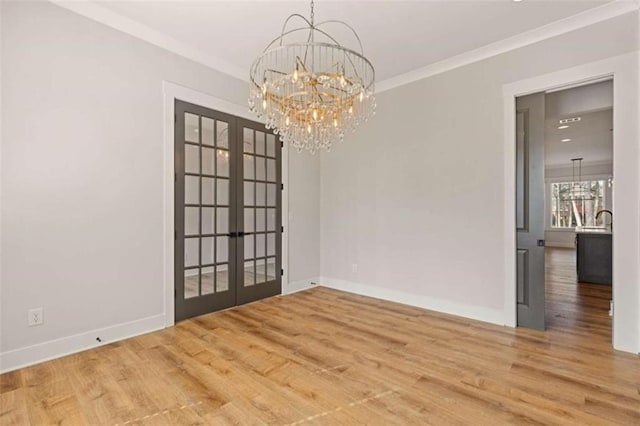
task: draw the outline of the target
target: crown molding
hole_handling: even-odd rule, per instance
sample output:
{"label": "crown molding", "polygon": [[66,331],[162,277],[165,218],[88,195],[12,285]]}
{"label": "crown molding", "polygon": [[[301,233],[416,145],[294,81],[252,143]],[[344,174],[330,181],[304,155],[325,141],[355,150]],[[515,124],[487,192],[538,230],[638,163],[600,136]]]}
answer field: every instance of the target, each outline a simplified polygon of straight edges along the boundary
{"label": "crown molding", "polygon": [[225,60],[210,55],[204,52],[152,28],[114,12],[100,5],[90,1],[49,0],[51,3],[98,22],[186,58],[243,81],[248,80],[248,71]]}
{"label": "crown molding", "polygon": [[635,11],[640,8],[640,2],[636,0],[617,0],[582,12],[525,32],[484,46],[443,60],[426,66],[382,81],[376,84],[376,92],[382,92],[476,62],[554,37]]}
{"label": "crown molding", "polygon": [[[615,0],[605,4],[525,32],[443,60],[384,80],[376,84],[376,91],[379,93],[482,60],[582,28],[640,9],[640,0]],[[220,58],[215,57],[143,24],[114,12],[91,1],[48,0],[54,4],[164,49],[240,80],[248,81],[248,71]]]}

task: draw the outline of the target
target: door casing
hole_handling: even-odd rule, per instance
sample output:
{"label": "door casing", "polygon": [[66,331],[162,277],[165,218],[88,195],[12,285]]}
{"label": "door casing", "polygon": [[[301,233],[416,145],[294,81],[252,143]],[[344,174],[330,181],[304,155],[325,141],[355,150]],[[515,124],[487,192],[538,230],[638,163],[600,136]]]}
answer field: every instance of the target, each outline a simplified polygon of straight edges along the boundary
{"label": "door casing", "polygon": [[613,194],[613,209],[618,212],[616,219],[617,233],[613,240],[613,297],[614,305],[613,328],[613,348],[627,352],[640,353],[640,343],[640,264],[624,260],[640,258],[640,247],[638,243],[640,232],[640,201],[637,140],[640,132],[636,118],[640,112],[638,73],[640,66],[640,55],[637,51],[533,77],[503,85],[503,115],[504,221],[503,231],[504,285],[503,321],[506,326],[516,327],[516,244],[515,221],[516,212],[515,195],[515,97],[576,85],[588,83],[606,78],[614,78],[614,174],[616,181],[616,189]]}

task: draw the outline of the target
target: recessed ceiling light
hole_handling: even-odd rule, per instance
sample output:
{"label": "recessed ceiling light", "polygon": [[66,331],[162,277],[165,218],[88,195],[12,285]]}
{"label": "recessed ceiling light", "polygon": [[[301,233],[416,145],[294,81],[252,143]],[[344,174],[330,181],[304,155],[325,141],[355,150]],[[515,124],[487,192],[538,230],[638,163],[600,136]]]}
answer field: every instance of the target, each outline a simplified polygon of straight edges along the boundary
{"label": "recessed ceiling light", "polygon": [[581,120],[581,117],[575,117],[571,118],[563,119],[559,120],[559,124],[565,124],[570,123],[577,122]]}
{"label": "recessed ceiling light", "polygon": [[511,0],[514,2],[521,2],[524,0]]}
{"label": "recessed ceiling light", "polygon": [[567,139],[562,139],[561,142],[569,142],[572,140],[569,138],[565,138]]}
{"label": "recessed ceiling light", "polygon": [[559,126],[558,129],[565,129],[569,127],[569,125],[561,125],[563,126]]}

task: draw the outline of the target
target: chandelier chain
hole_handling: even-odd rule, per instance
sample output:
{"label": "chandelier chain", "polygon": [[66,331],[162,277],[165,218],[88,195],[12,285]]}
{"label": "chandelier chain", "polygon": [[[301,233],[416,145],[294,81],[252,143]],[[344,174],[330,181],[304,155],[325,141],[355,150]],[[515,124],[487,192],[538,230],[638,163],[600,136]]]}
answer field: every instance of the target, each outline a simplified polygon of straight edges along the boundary
{"label": "chandelier chain", "polygon": [[310,16],[311,25],[313,28],[314,24],[314,0],[311,0],[310,5],[310,11],[311,9]]}

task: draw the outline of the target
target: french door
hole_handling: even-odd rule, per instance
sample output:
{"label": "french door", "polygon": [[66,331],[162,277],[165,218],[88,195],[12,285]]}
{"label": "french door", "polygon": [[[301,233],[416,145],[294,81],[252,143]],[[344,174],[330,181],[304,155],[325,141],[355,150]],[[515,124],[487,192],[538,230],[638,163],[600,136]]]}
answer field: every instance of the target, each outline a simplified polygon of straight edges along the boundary
{"label": "french door", "polygon": [[177,321],[275,295],[281,293],[281,143],[263,125],[199,106],[175,100],[175,317]]}

